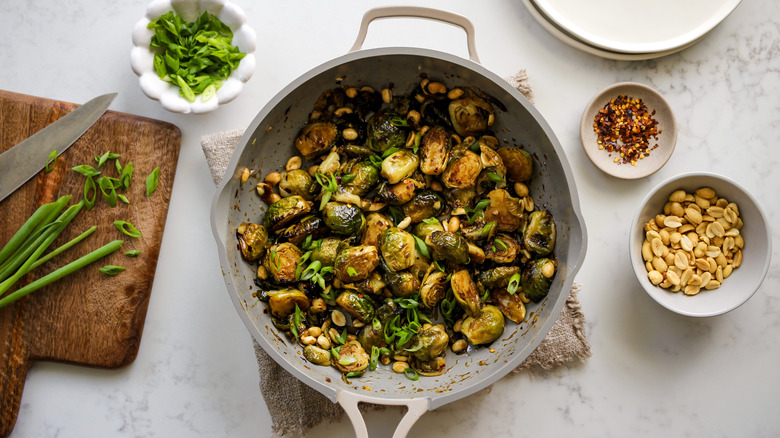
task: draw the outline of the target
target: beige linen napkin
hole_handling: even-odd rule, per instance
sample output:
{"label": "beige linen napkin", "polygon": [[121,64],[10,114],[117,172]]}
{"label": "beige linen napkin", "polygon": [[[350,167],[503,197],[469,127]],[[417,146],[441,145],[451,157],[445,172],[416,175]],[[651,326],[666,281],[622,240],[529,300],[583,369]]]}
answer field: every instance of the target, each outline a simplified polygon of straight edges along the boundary
{"label": "beige linen napkin", "polygon": [[[325,420],[332,421],[339,419],[345,414],[341,407],[294,377],[277,364],[255,341],[254,347],[258,363],[260,378],[260,388],[267,405],[273,423],[272,428],[277,435],[287,435],[293,437],[300,437]],[[533,353],[519,366],[512,372],[533,371],[544,371],[565,365],[576,358],[583,360],[591,356],[591,350],[584,331],[584,315],[577,297],[579,285],[575,284],[570,293],[565,306],[551,330]],[[202,147],[216,185],[222,180],[231,157],[244,131],[244,129],[226,131],[202,137]],[[533,103],[533,97],[526,72],[523,70],[506,80]]]}

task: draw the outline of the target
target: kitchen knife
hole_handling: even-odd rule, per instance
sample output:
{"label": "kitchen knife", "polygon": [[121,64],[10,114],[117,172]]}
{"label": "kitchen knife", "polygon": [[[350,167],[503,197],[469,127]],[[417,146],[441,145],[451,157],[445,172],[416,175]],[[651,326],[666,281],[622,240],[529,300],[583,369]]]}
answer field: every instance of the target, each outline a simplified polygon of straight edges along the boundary
{"label": "kitchen knife", "polygon": [[0,202],[45,167],[52,152],[56,151],[58,156],[83,135],[105,112],[117,93],[109,93],[95,98],[75,109],[0,155]]}

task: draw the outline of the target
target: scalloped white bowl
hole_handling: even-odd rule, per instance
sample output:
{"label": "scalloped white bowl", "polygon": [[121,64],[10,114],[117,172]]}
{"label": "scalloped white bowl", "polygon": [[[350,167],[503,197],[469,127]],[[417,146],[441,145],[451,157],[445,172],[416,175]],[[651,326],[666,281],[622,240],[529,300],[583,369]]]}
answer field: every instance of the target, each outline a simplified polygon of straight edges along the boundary
{"label": "scalloped white bowl", "polygon": [[[245,14],[242,9],[228,0],[154,0],[148,4],[145,15],[135,25],[132,36],[134,46],[131,52],[131,66],[134,72],[139,78],[139,84],[144,94],[151,99],[158,100],[166,110],[177,113],[185,113],[203,114],[214,110],[223,104],[229,103],[239,95],[245,84],[253,76],[256,61],[254,54],[256,46],[256,33],[247,23]],[[230,27],[234,35],[233,42],[246,55],[212,98],[204,102],[199,94],[193,103],[179,95],[179,88],[160,79],[154,69],[154,54],[150,48],[153,31],[147,28],[148,24],[171,10],[188,21],[193,21],[204,11],[208,11]]]}

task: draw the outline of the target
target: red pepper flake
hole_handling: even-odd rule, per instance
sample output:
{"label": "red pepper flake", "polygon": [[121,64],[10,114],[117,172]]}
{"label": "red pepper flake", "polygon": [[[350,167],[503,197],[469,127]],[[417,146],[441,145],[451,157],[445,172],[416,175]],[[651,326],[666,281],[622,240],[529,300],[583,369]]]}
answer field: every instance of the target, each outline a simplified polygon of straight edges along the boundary
{"label": "red pepper flake", "polygon": [[617,97],[610,100],[595,116],[593,127],[597,135],[597,143],[600,150],[620,153],[612,160],[618,164],[630,164],[636,167],[637,161],[649,156],[650,152],[658,147],[657,143],[650,147],[651,139],[657,142],[658,136],[662,131],[658,129],[658,122],[654,119],[655,109],[651,113],[641,99],[623,95]]}

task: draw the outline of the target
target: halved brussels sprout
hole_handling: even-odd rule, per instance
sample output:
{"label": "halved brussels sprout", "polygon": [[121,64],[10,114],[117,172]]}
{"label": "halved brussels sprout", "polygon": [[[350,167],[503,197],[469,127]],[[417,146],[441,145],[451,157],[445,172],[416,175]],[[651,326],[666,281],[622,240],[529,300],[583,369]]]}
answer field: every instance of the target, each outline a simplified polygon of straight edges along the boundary
{"label": "halved brussels sprout", "polygon": [[309,174],[306,170],[299,169],[281,172],[281,178],[278,184],[279,192],[282,197],[288,197],[294,195],[298,195],[307,200],[312,200],[319,190],[319,186]]}
{"label": "halved brussels sprout", "polygon": [[429,308],[433,308],[445,297],[447,288],[446,273],[434,268],[433,265],[428,270],[422,281],[420,289],[420,300],[423,306]]}
{"label": "halved brussels sprout", "polygon": [[364,196],[372,190],[377,183],[379,178],[379,173],[376,167],[368,161],[363,161],[355,164],[347,175],[355,175],[355,178],[344,186],[345,190],[350,193],[360,196]]}
{"label": "halved brussels sprout", "polygon": [[395,184],[381,184],[378,194],[379,198],[384,202],[391,205],[401,205],[410,201],[414,196],[419,185],[417,181],[411,178],[406,178]]}
{"label": "halved brussels sprout", "polygon": [[508,232],[515,231],[523,228],[527,220],[527,217],[524,208],[519,199],[511,197],[507,191],[502,189],[497,189],[490,192],[488,195],[490,202],[484,212],[484,220],[488,222],[496,221],[496,230]]}
{"label": "halved brussels sprout", "polygon": [[468,242],[463,237],[456,233],[440,231],[432,231],[426,240],[426,244],[432,249],[432,255],[435,260],[445,260],[457,265],[467,264],[469,260]]}
{"label": "halved brussels sprout", "polygon": [[382,109],[376,113],[368,120],[367,131],[367,146],[376,152],[380,154],[393,147],[401,147],[405,144],[407,136],[407,131],[405,119],[397,113],[389,109]]}
{"label": "halved brussels sprout", "polygon": [[506,174],[507,169],[501,157],[496,150],[492,148],[488,145],[480,138],[479,144],[480,154],[480,158],[484,169],[491,167],[495,167],[502,176]]}
{"label": "halved brussels sprout", "polygon": [[336,302],[341,308],[355,318],[365,323],[369,323],[374,318],[375,310],[374,305],[369,300],[357,293],[348,291],[344,291],[337,297]]}
{"label": "halved brussels sprout", "polygon": [[365,226],[365,218],[360,208],[353,204],[349,204],[337,202],[328,202],[324,207],[322,213],[325,224],[330,228],[333,233],[343,235],[354,235],[362,231]]}
{"label": "halved brussels sprout", "polygon": [[431,217],[438,217],[444,210],[447,204],[440,194],[430,189],[427,189],[420,192],[410,201],[402,206],[403,213],[410,218],[412,223],[417,223]]}
{"label": "halved brussels sprout", "polygon": [[506,318],[518,324],[524,320],[526,315],[526,307],[520,299],[520,293],[511,294],[504,288],[499,288],[497,289],[493,289],[490,294],[492,300],[501,311]]}
{"label": "halved brussels sprout", "polygon": [[465,147],[454,148],[450,156],[448,164],[445,170],[441,176],[442,183],[449,189],[462,189],[473,186],[482,169],[480,156]]}
{"label": "halved brussels sprout", "polygon": [[277,231],[285,227],[297,219],[308,214],[311,210],[311,203],[307,201],[302,197],[298,195],[294,195],[286,198],[282,198],[269,206],[265,214],[263,226],[272,231]]}
{"label": "halved brussels sprout", "polygon": [[412,357],[410,361],[410,365],[420,376],[433,377],[442,375],[446,368],[446,362],[445,358],[440,356],[441,357],[436,357],[428,361],[421,361],[416,358]]}
{"label": "halved brussels sprout", "polygon": [[379,255],[375,246],[356,246],[340,251],[334,263],[334,274],[341,282],[348,283],[358,282],[367,279],[371,273],[379,265]]}
{"label": "halved brussels sprout", "polygon": [[343,153],[351,157],[357,157],[368,158],[372,155],[374,155],[374,151],[366,146],[353,144],[347,144],[342,147]]}
{"label": "halved brussels sprout", "polygon": [[276,284],[288,284],[293,283],[297,280],[295,273],[298,261],[303,254],[293,243],[285,242],[270,247],[267,252],[264,262],[264,266],[268,273],[272,275]]}
{"label": "halved brussels sprout", "polygon": [[477,317],[467,317],[463,322],[461,326],[461,332],[467,339],[470,343],[474,345],[491,343],[500,337],[503,332],[505,324],[504,317],[499,308],[492,305],[485,305],[482,309],[481,314]]}
{"label": "halved brussels sprout", "polygon": [[552,281],[552,276],[548,277],[544,275],[545,271],[545,266],[549,263],[554,265],[553,261],[547,258],[541,258],[532,260],[525,264],[521,274],[521,283],[523,291],[526,297],[534,302],[540,302],[548,294]]}
{"label": "halved brussels sprout", "polygon": [[311,235],[313,239],[318,239],[322,237],[327,233],[328,229],[323,220],[315,215],[307,215],[298,222],[284,229],[280,234],[281,237],[296,245],[300,244],[305,240],[306,236]]}
{"label": "halved brussels sprout", "polygon": [[494,112],[491,105],[473,94],[469,96],[450,102],[448,110],[453,127],[458,134],[463,137],[472,136],[478,136],[486,131],[490,125],[494,116]]}
{"label": "halved brussels sprout", "polygon": [[498,149],[497,151],[506,167],[507,176],[511,182],[524,182],[531,178],[533,171],[533,159],[529,153],[519,147],[513,146],[509,146]]}
{"label": "halved brussels sprout", "polygon": [[477,290],[476,286],[467,270],[460,270],[453,273],[450,282],[454,296],[469,316],[474,317],[478,317],[481,313],[483,308],[483,304]]}
{"label": "halved brussels sprout", "polygon": [[440,221],[433,216],[432,220],[424,220],[416,224],[413,229],[413,234],[425,241],[429,235],[434,231],[445,231]]}
{"label": "halved brussels sprout", "polygon": [[556,227],[553,217],[548,211],[533,211],[530,216],[530,221],[524,234],[523,243],[526,249],[530,251],[543,256],[549,254],[553,251],[556,241],[557,234]]}
{"label": "halved brussels sprout", "polygon": [[287,289],[285,290],[268,291],[267,293],[269,298],[268,305],[272,315],[278,318],[283,318],[288,316],[294,312],[296,304],[303,313],[308,310],[310,304],[309,299],[304,293],[296,289]]}
{"label": "halved brussels sprout", "polygon": [[466,221],[461,221],[459,231],[464,237],[472,241],[476,241],[491,240],[496,232],[495,222],[487,222],[482,219],[477,219],[471,224]]}
{"label": "halved brussels sprout", "polygon": [[396,272],[386,271],[384,275],[385,281],[393,296],[398,297],[407,297],[412,295],[418,291],[420,286],[420,282],[417,276],[408,271]]}
{"label": "halved brussels sprout", "polygon": [[317,168],[317,172],[324,175],[332,175],[336,173],[340,168],[341,164],[340,160],[340,156],[335,148],[334,148],[318,166]]}
{"label": "halved brussels sprout", "polygon": [[504,288],[509,285],[512,276],[520,273],[521,269],[519,266],[500,266],[495,268],[481,272],[477,277],[477,282],[481,284],[485,289]]}
{"label": "halved brussels sprout", "polygon": [[315,246],[312,250],[311,257],[310,255],[312,261],[319,261],[324,266],[333,266],[339,251],[339,247],[341,243],[341,239],[330,236],[322,239],[319,245]]}
{"label": "halved brussels sprout", "polygon": [[430,126],[438,126],[451,127],[450,117],[448,111],[449,100],[445,98],[437,98],[433,96],[429,96],[420,104],[420,112],[423,123]]}
{"label": "halved brussels sprout", "polygon": [[370,357],[358,341],[354,340],[355,341],[350,341],[339,349],[339,358],[334,361],[336,367],[343,373],[361,374],[368,368]]}
{"label": "halved brussels sprout", "polygon": [[471,242],[468,242],[468,251],[470,259],[469,263],[480,265],[484,263],[486,259],[484,250]]}
{"label": "halved brussels sprout", "polygon": [[368,293],[376,295],[380,294],[383,288],[387,286],[382,277],[380,273],[375,270],[369,275],[369,277],[362,281],[354,283],[353,284],[356,290],[362,293]]}
{"label": "halved brussels sprout", "polygon": [[357,340],[366,351],[371,351],[373,346],[380,347],[386,345],[382,329],[376,330],[371,323],[370,323],[361,328],[357,335]]}
{"label": "halved brussels sprout", "polygon": [[366,228],[361,241],[361,245],[368,245],[379,246],[379,236],[389,229],[393,227],[393,223],[385,216],[380,213],[371,213],[366,216]]}
{"label": "halved brussels sprout", "polygon": [[257,260],[263,256],[268,246],[268,231],[261,225],[252,223],[250,224],[242,224],[245,228],[243,234],[238,234],[238,240],[241,253],[244,258],[249,261],[253,261]]}
{"label": "halved brussels sprout", "polygon": [[334,145],[339,136],[338,129],[335,124],[328,122],[314,122],[306,125],[297,138],[295,142],[295,146],[304,158],[310,160],[324,154]]}
{"label": "halved brussels sprout", "polygon": [[495,263],[504,264],[508,264],[514,262],[520,249],[520,244],[512,237],[506,234],[498,234],[492,241],[488,249],[485,253],[486,258],[493,260]]}
{"label": "halved brussels sprout", "polygon": [[307,345],[303,351],[304,357],[311,363],[322,366],[329,366],[332,364],[331,357],[332,359],[331,351],[323,349],[314,345]]}
{"label": "halved brussels sprout", "polygon": [[475,204],[477,196],[474,186],[461,189],[444,190],[444,196],[448,205],[454,213],[455,212],[460,209],[469,208]]}
{"label": "halved brussels sprout", "polygon": [[419,150],[419,154],[421,159],[420,168],[423,174],[432,175],[439,175],[446,169],[450,146],[450,137],[447,131],[441,126],[434,126],[425,133],[422,138]]}
{"label": "halved brussels sprout", "polygon": [[409,344],[405,349],[410,352],[416,358],[421,361],[426,362],[431,360],[443,354],[446,350],[449,341],[449,337],[443,324],[437,324],[421,330],[418,334],[414,336]]}
{"label": "halved brussels sprout", "polygon": [[419,157],[411,151],[405,149],[401,149],[385,158],[382,162],[381,167],[381,175],[387,179],[390,184],[396,184],[412,174],[417,169],[419,162]]}
{"label": "halved brussels sprout", "polygon": [[389,270],[397,272],[411,267],[415,261],[415,241],[413,236],[404,230],[394,227],[381,234],[379,238],[379,243],[382,257],[386,266]]}
{"label": "halved brussels sprout", "polygon": [[477,194],[481,197],[493,190],[496,189],[504,188],[506,185],[504,173],[496,167],[493,166],[489,167],[485,167],[475,181],[475,189]]}

